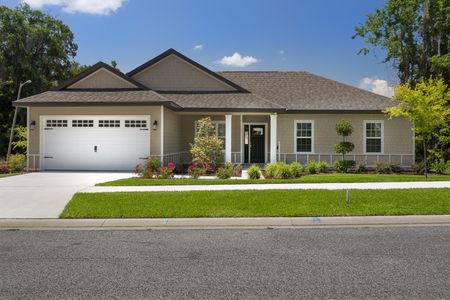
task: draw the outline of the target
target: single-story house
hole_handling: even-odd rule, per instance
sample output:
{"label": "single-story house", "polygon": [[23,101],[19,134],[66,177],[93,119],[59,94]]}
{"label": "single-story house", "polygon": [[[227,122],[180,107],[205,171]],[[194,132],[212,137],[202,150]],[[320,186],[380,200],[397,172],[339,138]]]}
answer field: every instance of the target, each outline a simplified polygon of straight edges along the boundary
{"label": "single-story house", "polygon": [[190,144],[194,140],[196,121],[206,116],[211,117],[215,124],[218,137],[224,141],[224,161],[236,163],[262,163],[280,161],[305,163],[310,160],[332,162],[342,157],[334,152],[334,145],[341,139],[335,131],[335,125],[344,118],[354,125],[354,132],[348,139],[355,144],[355,150],[346,157],[358,161],[365,161],[369,167],[377,162],[396,162],[407,168],[414,162],[415,148],[411,122],[402,118],[388,119],[381,111],[395,104],[389,98],[305,72],[252,71],[248,72],[214,72],[174,50],[170,49],[126,74],[102,62],[97,63],[77,76],[64,82],[52,90],[16,101],[15,106],[26,107],[28,123],[28,169],[33,170],[131,170],[147,156],[159,156],[163,162],[190,162]]}

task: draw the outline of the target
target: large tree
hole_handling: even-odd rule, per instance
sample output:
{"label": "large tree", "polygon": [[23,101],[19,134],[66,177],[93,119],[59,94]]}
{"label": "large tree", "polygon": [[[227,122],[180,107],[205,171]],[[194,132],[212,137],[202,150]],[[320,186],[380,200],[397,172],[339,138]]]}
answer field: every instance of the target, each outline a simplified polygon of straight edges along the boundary
{"label": "large tree", "polygon": [[[450,79],[450,56],[449,52],[450,46],[450,0],[388,0],[384,6],[367,15],[367,20],[355,28],[356,32],[353,38],[360,37],[367,43],[373,46],[382,48],[386,54],[382,62],[393,64],[394,68],[398,70],[398,76],[401,83],[409,83],[413,86],[422,78],[442,76],[448,83]],[[363,48],[359,53],[366,54],[370,52],[370,48]]]}
{"label": "large tree", "polygon": [[[31,79],[32,83],[23,88],[22,97],[42,92],[57,84],[61,80],[67,79],[83,67],[73,62],[78,47],[74,41],[74,37],[69,27],[61,21],[54,18],[37,10],[33,10],[25,3],[13,9],[0,5],[0,133],[0,157],[5,155],[12,116],[12,108],[11,101],[16,99],[19,83]],[[19,122],[24,122],[24,111],[19,116]]]}

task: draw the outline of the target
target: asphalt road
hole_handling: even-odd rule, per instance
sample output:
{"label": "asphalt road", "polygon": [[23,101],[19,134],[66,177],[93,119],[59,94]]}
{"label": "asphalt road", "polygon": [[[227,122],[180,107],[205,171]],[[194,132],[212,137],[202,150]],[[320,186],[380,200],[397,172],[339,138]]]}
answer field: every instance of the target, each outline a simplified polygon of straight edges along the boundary
{"label": "asphalt road", "polygon": [[322,229],[194,230],[119,231],[0,231],[0,298],[122,298],[288,298],[388,298],[421,299],[450,298],[450,226],[435,227],[331,228]]}

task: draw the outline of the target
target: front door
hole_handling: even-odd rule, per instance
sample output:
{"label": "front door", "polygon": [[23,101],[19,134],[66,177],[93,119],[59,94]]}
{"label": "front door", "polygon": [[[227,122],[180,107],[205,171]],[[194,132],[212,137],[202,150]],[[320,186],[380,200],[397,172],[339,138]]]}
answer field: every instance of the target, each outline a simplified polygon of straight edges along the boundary
{"label": "front door", "polygon": [[265,163],[265,125],[253,125],[244,125],[244,163]]}

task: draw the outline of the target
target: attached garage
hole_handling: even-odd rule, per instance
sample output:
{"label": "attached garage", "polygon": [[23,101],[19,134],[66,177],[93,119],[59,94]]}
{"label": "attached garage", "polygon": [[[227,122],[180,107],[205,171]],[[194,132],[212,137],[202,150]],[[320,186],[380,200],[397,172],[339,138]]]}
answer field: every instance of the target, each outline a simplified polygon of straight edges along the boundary
{"label": "attached garage", "polygon": [[40,117],[42,144],[41,142],[42,164],[44,170],[94,170],[117,171],[131,170],[145,158],[150,155],[150,115],[106,115],[102,116],[82,115],[49,115]]}

